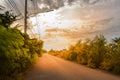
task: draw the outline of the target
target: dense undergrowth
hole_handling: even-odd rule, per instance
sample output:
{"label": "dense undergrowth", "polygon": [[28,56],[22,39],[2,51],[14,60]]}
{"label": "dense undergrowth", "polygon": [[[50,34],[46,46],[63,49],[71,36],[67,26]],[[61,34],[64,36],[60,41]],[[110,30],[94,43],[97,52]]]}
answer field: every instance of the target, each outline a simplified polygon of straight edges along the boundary
{"label": "dense undergrowth", "polygon": [[38,57],[42,55],[42,51],[43,41],[35,39],[30,39],[28,35],[20,32],[20,31],[15,28],[10,28],[10,24],[15,20],[15,17],[9,13],[8,12],[4,14],[0,14],[0,80],[16,80],[18,79],[17,74],[18,74],[24,71],[32,65],[38,58]]}
{"label": "dense undergrowth", "polygon": [[81,64],[86,65],[92,68],[97,68],[111,72],[116,74],[120,74],[120,38],[116,38],[111,41],[113,42],[107,42],[103,35],[98,35],[100,36],[97,36],[92,40],[87,39],[86,41],[81,41],[81,40],[77,42],[74,46],[70,46],[68,50],[54,51],[56,50],[50,50],[49,53],[55,56],[56,56],[69,60],[74,61]]}

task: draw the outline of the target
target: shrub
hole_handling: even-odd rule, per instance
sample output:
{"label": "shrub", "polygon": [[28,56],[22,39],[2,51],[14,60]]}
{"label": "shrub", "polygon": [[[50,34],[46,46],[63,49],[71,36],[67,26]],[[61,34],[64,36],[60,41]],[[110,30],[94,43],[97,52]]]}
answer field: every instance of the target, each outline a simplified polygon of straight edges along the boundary
{"label": "shrub", "polygon": [[106,48],[105,47],[106,41],[103,35],[99,35],[101,36],[97,36],[91,41],[90,46],[90,51],[88,55],[88,66],[93,68],[97,68],[101,66],[100,65],[103,60],[104,56],[106,52]]}
{"label": "shrub", "polygon": [[[0,79],[7,80],[9,79],[12,80],[14,74],[17,74],[25,70],[26,69],[38,59],[38,55],[40,56],[42,55],[41,50],[42,52],[43,41],[35,39],[30,39],[28,35],[26,34],[21,33],[20,31],[14,28],[10,28],[10,25],[16,20],[16,16],[15,16],[8,12],[7,12],[3,14],[0,14]],[[15,76],[14,77],[15,79]]]}
{"label": "shrub", "polygon": [[67,50],[63,52],[64,51],[56,51],[52,50],[51,53],[52,51],[52,55],[59,56],[60,56],[65,59],[73,61],[77,61],[75,62],[86,65],[90,67],[95,68],[103,69],[109,71],[113,73],[120,74],[120,38],[116,38],[112,40],[115,42],[111,42],[107,43],[107,42],[103,35],[98,35],[100,36],[97,36],[92,40],[81,41],[81,40],[77,42],[74,46],[72,46]]}
{"label": "shrub", "polygon": [[43,45],[43,41],[35,39],[31,39],[26,35],[27,36],[27,40],[25,36],[22,36],[26,34],[23,34],[19,31],[20,30],[10,28],[8,29],[4,27],[1,26],[0,29],[0,75],[12,76],[10,75],[15,74],[25,70],[27,68],[38,59],[38,55],[41,55],[42,45]]}

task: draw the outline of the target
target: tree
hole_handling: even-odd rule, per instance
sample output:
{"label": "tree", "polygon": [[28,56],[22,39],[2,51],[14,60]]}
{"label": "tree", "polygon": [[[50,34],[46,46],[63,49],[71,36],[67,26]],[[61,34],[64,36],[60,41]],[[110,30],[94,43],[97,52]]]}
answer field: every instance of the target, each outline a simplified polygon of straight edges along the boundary
{"label": "tree", "polygon": [[106,40],[104,36],[102,35],[98,35],[100,36],[96,36],[93,40],[94,41],[91,41],[90,45],[90,49],[88,57],[89,58],[88,61],[88,66],[94,68],[98,68],[100,65],[103,59],[106,52],[105,43],[106,45]]}
{"label": "tree", "polygon": [[116,38],[112,40],[116,43],[120,42],[120,36],[118,39],[116,36]]}
{"label": "tree", "polygon": [[3,13],[5,14],[0,14],[0,25],[6,27],[4,28],[9,28],[11,24],[15,21],[16,21],[16,17],[18,16],[15,16],[11,13],[7,11],[8,12]]}

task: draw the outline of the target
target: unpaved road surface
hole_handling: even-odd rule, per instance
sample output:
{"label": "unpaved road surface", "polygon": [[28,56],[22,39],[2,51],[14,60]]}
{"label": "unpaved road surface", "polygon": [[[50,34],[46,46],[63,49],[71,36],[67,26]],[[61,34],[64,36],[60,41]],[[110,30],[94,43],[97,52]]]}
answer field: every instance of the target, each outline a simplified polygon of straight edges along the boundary
{"label": "unpaved road surface", "polygon": [[116,76],[103,72],[102,71],[88,68],[79,64],[77,64],[73,62],[68,61],[52,56],[48,54],[44,54],[40,59],[39,57],[39,60],[31,69],[24,77],[24,80],[120,80],[120,77]]}

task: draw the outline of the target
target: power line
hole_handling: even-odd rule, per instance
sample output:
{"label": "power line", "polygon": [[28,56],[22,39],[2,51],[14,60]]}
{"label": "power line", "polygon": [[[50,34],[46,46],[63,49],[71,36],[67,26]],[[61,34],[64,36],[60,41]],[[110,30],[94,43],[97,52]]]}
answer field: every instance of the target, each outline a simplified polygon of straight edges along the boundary
{"label": "power line", "polygon": [[5,0],[6,3],[8,7],[12,10],[15,8],[7,1],[9,0]]}
{"label": "power line", "polygon": [[[40,33],[38,21],[38,15],[36,15],[36,22],[38,30],[38,34],[39,33],[38,35],[40,40]],[[38,0],[36,0],[36,13],[38,13],[38,8],[37,3],[38,5]]]}
{"label": "power line", "polygon": [[13,4],[10,0],[8,0],[8,1],[11,6],[16,12],[17,14],[17,10]]}
{"label": "power line", "polygon": [[5,2],[9,5],[11,10],[15,10],[15,11],[18,15],[19,17],[21,15],[23,17],[22,13],[21,13],[16,4],[13,0],[6,0],[8,1],[5,0]]}
{"label": "power line", "polygon": [[38,29],[38,37],[40,40],[40,35],[38,22],[38,16],[36,15],[38,12],[38,6],[37,5],[38,1],[36,0],[32,1],[34,0],[30,0],[33,2],[34,10],[34,12],[36,16],[35,15],[36,21],[36,26]]}
{"label": "power line", "polygon": [[21,13],[16,4],[13,0],[10,1],[14,4],[14,5],[17,10],[20,14],[21,16],[22,14],[22,18],[23,17],[22,13]]}

